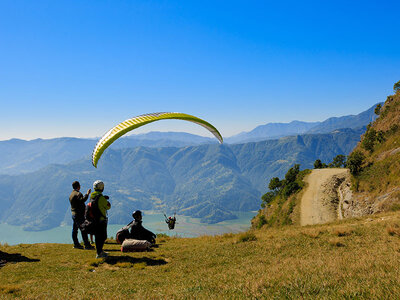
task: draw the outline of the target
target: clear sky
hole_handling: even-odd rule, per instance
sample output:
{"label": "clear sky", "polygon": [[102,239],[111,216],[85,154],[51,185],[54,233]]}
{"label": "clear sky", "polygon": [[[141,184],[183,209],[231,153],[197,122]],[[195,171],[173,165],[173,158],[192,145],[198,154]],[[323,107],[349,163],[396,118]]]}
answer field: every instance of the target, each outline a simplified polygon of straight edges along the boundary
{"label": "clear sky", "polygon": [[[141,1],[127,0],[91,1],[57,0],[39,1],[0,0],[0,140],[14,138],[33,139],[65,136],[86,137],[100,136],[119,122],[139,114],[162,111],[176,111],[196,115],[215,125],[225,137],[271,122],[321,121],[329,117],[360,113],[392,93],[393,84],[400,79],[400,1],[214,1]],[[160,130],[187,131],[207,136],[205,129],[179,121],[163,121],[138,131]]]}

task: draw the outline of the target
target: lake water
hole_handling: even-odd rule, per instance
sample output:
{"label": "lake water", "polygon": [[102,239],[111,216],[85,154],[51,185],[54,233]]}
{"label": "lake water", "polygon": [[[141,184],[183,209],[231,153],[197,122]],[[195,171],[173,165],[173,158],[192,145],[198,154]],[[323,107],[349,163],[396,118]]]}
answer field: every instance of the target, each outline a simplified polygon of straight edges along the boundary
{"label": "lake water", "polygon": [[[143,217],[143,226],[148,229],[157,234],[162,233],[172,236],[187,237],[194,237],[204,235],[217,235],[225,233],[236,233],[245,231],[250,228],[250,222],[257,212],[240,212],[234,213],[239,217],[238,219],[226,221],[215,224],[202,224],[199,219],[182,216],[177,215],[177,223],[174,230],[169,230],[162,214],[154,213],[145,211]],[[4,224],[0,224],[0,243],[5,244],[14,245],[23,243],[27,244],[36,243],[72,243],[71,232],[73,226],[62,226],[47,230],[36,232],[28,231],[24,231],[21,226],[15,226]],[[114,237],[117,231],[127,224],[113,224],[108,226],[108,237]],[[80,232],[77,237],[81,240]]]}

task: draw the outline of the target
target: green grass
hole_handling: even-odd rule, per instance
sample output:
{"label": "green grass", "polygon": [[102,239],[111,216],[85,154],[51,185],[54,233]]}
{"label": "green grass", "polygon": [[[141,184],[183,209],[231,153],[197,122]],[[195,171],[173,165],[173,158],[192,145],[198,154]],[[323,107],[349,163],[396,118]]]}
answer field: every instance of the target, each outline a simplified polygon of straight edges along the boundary
{"label": "green grass", "polygon": [[400,299],[400,215],[397,211],[385,214],[327,224],[302,227],[292,226],[262,229],[240,234],[227,234],[215,237],[205,236],[197,238],[173,238],[163,237],[163,242],[151,252],[121,253],[119,245],[112,243],[105,246],[111,257],[105,260],[96,260],[94,251],[72,249],[72,245],[60,244],[23,244],[15,246],[0,245],[0,260],[7,256],[11,261],[0,269],[0,298],[59,299],[71,298],[86,299],[167,299],[254,299],[258,298],[295,299],[355,299]]}

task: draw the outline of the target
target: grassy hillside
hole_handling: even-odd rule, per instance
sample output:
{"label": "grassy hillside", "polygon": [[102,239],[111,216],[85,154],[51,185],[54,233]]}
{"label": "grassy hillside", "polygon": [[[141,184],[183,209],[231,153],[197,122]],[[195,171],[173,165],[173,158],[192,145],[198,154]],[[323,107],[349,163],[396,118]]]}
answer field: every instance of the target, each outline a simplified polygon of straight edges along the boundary
{"label": "grassy hillside", "polygon": [[400,92],[395,93],[397,94],[388,97],[381,110],[378,119],[368,127],[367,131],[362,137],[361,141],[354,150],[353,154],[357,152],[362,153],[365,158],[361,167],[361,171],[353,175],[353,186],[356,198],[360,199],[367,199],[365,205],[375,204],[375,211],[382,211],[400,208]]}
{"label": "grassy hillside", "polygon": [[108,299],[121,298],[150,299],[184,299],[191,298],[202,299],[233,298],[238,299],[261,298],[277,298],[298,299],[302,298],[325,299],[349,298],[366,299],[398,299],[400,295],[400,242],[399,213],[392,212],[367,218],[351,219],[338,223],[303,227],[289,226],[278,228],[268,228],[236,235],[230,234],[214,237],[206,236],[192,239],[159,237],[159,247],[150,252],[130,253],[121,253],[117,244],[109,243],[104,246],[111,256],[106,261],[94,259],[94,251],[72,249],[72,245],[58,244],[39,244],[10,246],[0,245],[0,260],[8,260],[5,265],[1,262],[0,298],[51,298]]}

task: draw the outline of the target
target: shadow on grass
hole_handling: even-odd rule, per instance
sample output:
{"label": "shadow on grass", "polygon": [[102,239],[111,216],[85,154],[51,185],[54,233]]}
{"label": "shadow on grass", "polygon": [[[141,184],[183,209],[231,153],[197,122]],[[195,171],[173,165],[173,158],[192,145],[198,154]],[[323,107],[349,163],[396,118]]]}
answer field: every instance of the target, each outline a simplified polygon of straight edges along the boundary
{"label": "shadow on grass", "polygon": [[106,252],[121,252],[121,250],[119,249],[108,249],[104,248],[103,250]]}
{"label": "shadow on grass", "polygon": [[114,265],[118,263],[124,263],[124,262],[133,264],[144,263],[149,266],[158,266],[168,264],[166,263],[168,262],[163,259],[154,259],[146,257],[137,258],[129,256],[109,256],[105,259],[105,263],[112,265]]}
{"label": "shadow on grass", "polygon": [[38,259],[32,259],[17,253],[10,254],[2,251],[0,251],[0,268],[6,264],[7,263],[27,262],[36,262],[41,261]]}

